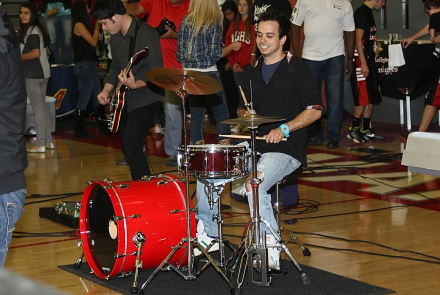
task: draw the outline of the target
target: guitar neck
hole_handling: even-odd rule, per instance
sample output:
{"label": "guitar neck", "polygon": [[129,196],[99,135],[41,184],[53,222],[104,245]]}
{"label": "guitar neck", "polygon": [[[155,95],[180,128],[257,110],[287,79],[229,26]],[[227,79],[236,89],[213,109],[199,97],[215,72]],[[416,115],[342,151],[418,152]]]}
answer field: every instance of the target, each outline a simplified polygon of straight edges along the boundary
{"label": "guitar neck", "polygon": [[[133,58],[131,58],[127,66],[125,71],[125,75],[129,75],[128,74],[132,67],[133,63]],[[121,81],[119,81],[118,85],[117,85],[115,93],[119,93],[120,89],[122,85]]]}

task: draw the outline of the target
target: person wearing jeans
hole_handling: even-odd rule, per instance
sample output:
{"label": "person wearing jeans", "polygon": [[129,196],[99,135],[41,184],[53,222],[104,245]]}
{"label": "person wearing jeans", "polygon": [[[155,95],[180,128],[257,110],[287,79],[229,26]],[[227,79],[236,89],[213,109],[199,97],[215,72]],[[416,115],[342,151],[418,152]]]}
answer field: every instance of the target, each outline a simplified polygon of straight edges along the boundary
{"label": "person wearing jeans", "polygon": [[14,26],[4,11],[0,1],[0,90],[0,100],[1,104],[0,113],[0,221],[0,268],[4,267],[13,231],[16,223],[22,215],[26,192],[26,180],[24,174],[24,170],[28,166],[26,150],[26,141],[23,135],[26,115],[26,95],[25,80],[22,67],[21,54],[18,41],[14,30]]}
{"label": "person wearing jeans", "polygon": [[[320,118],[322,110],[320,95],[309,66],[298,58],[293,56],[288,52],[283,52],[283,47],[286,42],[290,27],[289,19],[282,13],[277,11],[267,11],[260,15],[256,33],[256,43],[262,55],[257,61],[254,67],[246,71],[243,86],[244,97],[253,98],[253,109],[259,116],[285,118],[284,120],[258,125],[258,135],[266,140],[256,140],[255,151],[262,155],[256,167],[257,175],[252,174],[245,180],[244,191],[248,198],[251,215],[253,215],[253,187],[256,181],[260,180],[258,190],[259,196],[260,216],[266,220],[275,232],[278,230],[271,204],[271,196],[267,192],[273,185],[291,173],[302,165],[307,166],[306,145],[306,126]],[[198,217],[201,224],[197,226],[197,241],[203,245],[209,245],[217,233],[217,228],[212,220],[216,213],[207,206],[207,197],[202,183],[199,182],[197,187],[198,209]],[[268,264],[269,269],[280,269],[280,248],[275,236],[264,223],[260,223],[261,234],[266,233]],[[239,118],[245,118],[251,114],[245,107],[244,102],[240,102],[237,114]],[[208,250],[211,251],[218,249],[218,244]],[[194,253],[199,254],[200,250]]]}
{"label": "person wearing jeans", "polygon": [[[300,41],[301,27],[304,23],[304,46],[302,52],[302,57],[310,66],[318,86],[320,90],[323,77],[325,82],[325,93],[327,104],[327,114],[328,122],[327,129],[328,149],[338,148],[341,137],[344,89],[343,76],[345,72],[347,79],[350,77],[353,67],[355,40],[355,29],[352,5],[348,0],[298,0],[291,18],[292,25],[291,38],[291,44],[294,55],[301,57]],[[307,141],[307,146],[324,143],[325,139],[320,119],[307,127],[308,136]],[[345,61],[344,34],[348,57]]]}
{"label": "person wearing jeans", "polygon": [[[329,141],[333,141],[338,143],[341,139],[342,118],[343,112],[344,79],[345,59],[344,54],[321,61],[316,61],[303,58],[303,61],[309,65],[317,85],[321,85],[324,78],[325,82],[325,90],[327,102],[327,137]],[[318,120],[308,126],[309,141],[318,142],[324,142],[325,136],[321,124],[321,120]]]}
{"label": "person wearing jeans", "polygon": [[[217,142],[221,141],[220,134],[230,134],[230,128],[229,124],[219,123],[229,119],[226,97],[223,89],[216,94],[204,95],[189,95],[188,98],[191,114],[190,131],[190,139],[193,144],[204,140],[203,134],[205,118],[205,103],[208,103],[217,123]],[[218,71],[214,71],[212,72],[203,72],[208,76],[216,80],[221,83],[220,75]]]}
{"label": "person wearing jeans", "polygon": [[94,138],[94,136],[86,132],[85,125],[85,113],[89,101],[92,96],[94,109],[98,108],[97,96],[101,91],[101,86],[98,74],[96,70],[96,63],[98,60],[96,53],[96,46],[98,41],[100,30],[100,25],[98,21],[93,28],[89,18],[90,9],[84,1],[78,0],[72,4],[71,10],[73,21],[73,30],[72,41],[75,65],[74,68],[74,75],[78,78],[79,98],[76,107],[74,122],[75,131],[74,136],[77,138]]}
{"label": "person wearing jeans", "polygon": [[[47,4],[47,11],[41,14],[44,25],[50,37],[50,45],[49,47],[52,52],[56,64],[63,64],[68,65],[72,64],[71,49],[71,43],[72,21],[70,5],[71,5],[71,1],[67,0],[62,1],[56,0],[44,0]],[[61,48],[61,59],[59,51]]]}

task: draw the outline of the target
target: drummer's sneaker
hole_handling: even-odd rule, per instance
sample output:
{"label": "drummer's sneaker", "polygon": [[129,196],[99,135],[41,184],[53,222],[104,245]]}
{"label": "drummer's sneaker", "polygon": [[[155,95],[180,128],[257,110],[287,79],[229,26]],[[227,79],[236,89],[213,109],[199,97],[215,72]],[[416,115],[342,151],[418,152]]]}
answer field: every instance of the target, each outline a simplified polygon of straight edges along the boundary
{"label": "drummer's sneaker", "polygon": [[380,135],[375,133],[372,129],[367,129],[369,130],[361,130],[361,133],[363,137],[367,140],[383,140],[385,139],[385,135]]}
{"label": "drummer's sneaker", "polygon": [[349,131],[347,135],[347,138],[351,139],[353,142],[358,143],[364,143],[367,141],[362,134],[359,127],[351,127],[350,126]]}
{"label": "drummer's sneaker", "polygon": [[274,236],[270,235],[266,235],[266,241],[268,249],[268,259],[269,269],[281,270],[280,269],[280,255],[281,249],[279,244],[276,240]]}
{"label": "drummer's sneaker", "polygon": [[[202,247],[206,249],[216,237],[208,235],[205,231],[204,233],[204,227],[203,222],[199,221],[197,227],[197,231],[196,235],[197,241]],[[219,249],[219,243],[215,242],[212,246],[208,251],[208,252],[212,252],[220,250]],[[194,255],[197,256],[203,254],[200,249],[198,247],[194,248]]]}

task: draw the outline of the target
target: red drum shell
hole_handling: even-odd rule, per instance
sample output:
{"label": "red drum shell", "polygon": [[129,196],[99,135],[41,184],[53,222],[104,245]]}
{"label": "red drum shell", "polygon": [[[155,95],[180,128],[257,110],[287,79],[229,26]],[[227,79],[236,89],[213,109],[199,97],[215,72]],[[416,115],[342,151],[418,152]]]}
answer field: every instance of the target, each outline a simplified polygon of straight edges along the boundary
{"label": "red drum shell", "polygon": [[[105,181],[92,182],[86,189],[82,197],[80,215],[80,233],[87,262],[97,277],[104,279],[115,276],[124,272],[134,271],[137,249],[133,241],[133,236],[139,231],[145,235],[146,239],[142,249],[141,258],[143,269],[153,269],[160,265],[174,246],[187,236],[187,221],[185,209],[185,184],[180,181],[174,181],[178,178],[173,175],[160,175],[159,177],[146,181],[140,180],[114,183]],[[188,261],[185,242],[184,248],[177,250],[169,262],[176,267],[186,265]],[[114,240],[109,233],[109,222],[115,218],[112,216],[125,217],[116,222],[117,236]],[[195,215],[191,212],[191,237],[195,236],[196,228]],[[177,209],[182,211],[178,213],[169,213]],[[131,216],[139,214],[139,218],[129,218]],[[115,259],[116,254],[121,257]]]}

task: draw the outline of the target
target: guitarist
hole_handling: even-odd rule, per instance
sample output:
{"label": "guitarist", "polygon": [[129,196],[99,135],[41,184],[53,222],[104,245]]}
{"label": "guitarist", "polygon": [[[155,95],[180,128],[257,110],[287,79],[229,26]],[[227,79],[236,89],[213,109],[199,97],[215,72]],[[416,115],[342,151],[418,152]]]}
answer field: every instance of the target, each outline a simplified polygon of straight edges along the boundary
{"label": "guitarist", "polygon": [[[119,0],[98,0],[93,7],[92,15],[101,24],[103,29],[108,31],[112,36],[110,42],[113,59],[109,74],[104,80],[104,88],[97,98],[101,104],[108,104],[110,100],[110,93],[118,84],[118,79],[125,87],[125,101],[120,120],[119,127],[122,149],[130,168],[132,179],[137,180],[150,173],[147,160],[144,154],[143,149],[149,128],[164,101],[163,89],[151,83],[146,77],[146,73],[150,70],[163,67],[163,62],[158,32],[149,25],[127,14],[123,3]],[[146,47],[150,49],[147,57],[142,59],[126,74],[125,69],[133,55]]]}

